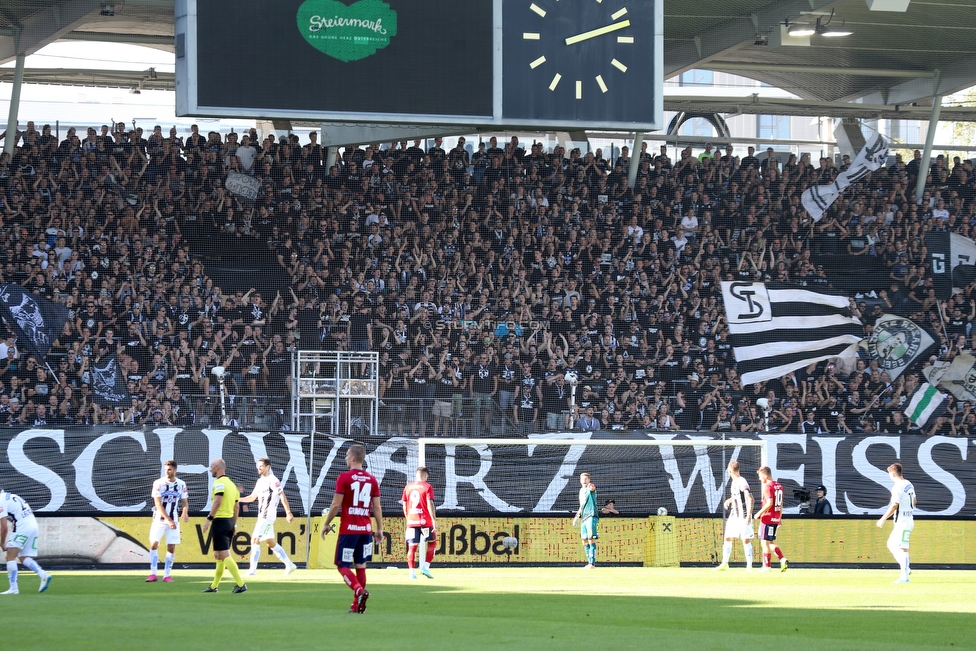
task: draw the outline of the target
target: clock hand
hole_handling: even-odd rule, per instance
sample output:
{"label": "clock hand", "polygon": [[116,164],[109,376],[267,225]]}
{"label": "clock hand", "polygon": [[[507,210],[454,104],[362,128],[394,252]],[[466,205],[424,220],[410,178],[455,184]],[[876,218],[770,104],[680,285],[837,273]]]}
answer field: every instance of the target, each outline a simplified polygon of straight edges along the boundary
{"label": "clock hand", "polygon": [[571,45],[593,38],[600,36],[622,29],[629,27],[631,23],[628,19],[620,22],[616,23],[600,28],[579,34],[565,39],[566,45]]}

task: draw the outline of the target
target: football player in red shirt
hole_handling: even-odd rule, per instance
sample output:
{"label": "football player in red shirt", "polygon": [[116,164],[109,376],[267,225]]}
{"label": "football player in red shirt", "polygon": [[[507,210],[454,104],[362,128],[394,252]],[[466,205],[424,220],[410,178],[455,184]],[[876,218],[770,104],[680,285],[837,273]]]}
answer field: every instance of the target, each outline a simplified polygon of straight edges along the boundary
{"label": "football player in red shirt", "polygon": [[[366,589],[366,567],[372,556],[374,546],[381,543],[383,536],[383,520],[379,484],[373,475],[363,469],[365,450],[362,445],[354,444],[348,450],[345,458],[348,469],[337,477],[334,497],[322,527],[321,536],[323,540],[332,529],[331,523],[338,515],[340,519],[339,537],[336,549],[335,563],[341,576],[354,593],[354,598],[349,612],[365,613],[369,593]],[[374,530],[371,520],[371,513],[377,523]],[[355,565],[355,573],[351,570]]]}
{"label": "football player in red shirt", "polygon": [[762,506],[756,514],[755,519],[760,521],[759,537],[761,542],[763,557],[763,565],[761,571],[770,571],[771,556],[774,552],[780,561],[780,570],[785,572],[788,568],[788,561],[781,550],[775,543],[779,527],[782,521],[783,501],[783,488],[781,484],[772,479],[770,467],[762,466],[757,472],[761,482]]}
{"label": "football player in red shirt", "polygon": [[428,482],[428,468],[421,466],[416,471],[416,479],[405,486],[402,497],[403,509],[406,525],[407,560],[411,579],[416,579],[416,559],[418,548],[426,543],[425,557],[421,564],[421,573],[432,580],[430,565],[436,549],[436,526],[433,488]]}

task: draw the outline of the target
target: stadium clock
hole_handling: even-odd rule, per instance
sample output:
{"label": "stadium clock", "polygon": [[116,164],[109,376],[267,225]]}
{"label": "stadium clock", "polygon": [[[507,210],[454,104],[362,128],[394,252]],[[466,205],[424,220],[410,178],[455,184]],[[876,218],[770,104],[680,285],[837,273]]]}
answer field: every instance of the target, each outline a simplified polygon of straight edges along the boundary
{"label": "stadium clock", "polygon": [[653,116],[655,85],[655,58],[656,2],[642,0],[505,0],[505,45],[504,60],[506,117],[534,118],[540,116],[592,123],[650,122]]}

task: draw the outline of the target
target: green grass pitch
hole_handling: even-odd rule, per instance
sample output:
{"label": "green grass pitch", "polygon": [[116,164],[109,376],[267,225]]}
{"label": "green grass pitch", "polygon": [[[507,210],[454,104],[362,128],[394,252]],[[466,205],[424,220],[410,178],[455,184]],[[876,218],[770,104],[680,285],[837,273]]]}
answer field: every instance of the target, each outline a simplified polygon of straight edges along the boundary
{"label": "green grass pitch", "polygon": [[346,614],[352,595],[335,571],[297,571],[285,579],[280,569],[262,569],[245,594],[233,595],[226,573],[219,594],[201,594],[213,573],[180,569],[173,584],[144,584],[145,572],[57,572],[49,591],[38,595],[36,576],[22,571],[19,596],[0,596],[6,649],[104,649],[167,650],[256,648],[261,649],[388,649],[410,647],[438,649],[692,649],[863,650],[976,648],[976,572],[915,570],[909,585],[892,585],[898,571],[790,569],[787,573],[747,573],[740,568],[717,574],[707,569],[577,568],[433,568],[435,579],[409,580],[406,569],[369,569],[370,607],[365,615]]}

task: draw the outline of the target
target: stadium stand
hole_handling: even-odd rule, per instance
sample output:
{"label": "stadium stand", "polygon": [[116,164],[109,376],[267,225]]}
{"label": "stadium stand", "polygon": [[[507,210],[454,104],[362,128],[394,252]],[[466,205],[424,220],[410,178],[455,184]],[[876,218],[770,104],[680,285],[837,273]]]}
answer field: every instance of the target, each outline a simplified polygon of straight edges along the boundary
{"label": "stadium stand", "polygon": [[[122,124],[69,132],[63,140],[29,122],[12,156],[0,155],[0,259],[2,278],[66,305],[72,313],[46,367],[18,350],[8,331],[0,348],[0,424],[205,423],[215,415],[211,368],[226,365],[235,416],[242,426],[282,426],[292,349],[299,348],[379,351],[384,429],[414,435],[464,428],[465,435],[565,428],[568,395],[563,373],[577,371],[580,416],[591,407],[601,429],[754,431],[764,426],[754,400],[771,400],[771,431],[923,433],[900,414],[922,380],[917,372],[891,380],[875,361],[844,374],[825,362],[758,386],[741,386],[728,338],[719,282],[736,279],[792,282],[814,288],[849,287],[852,311],[869,328],[883,311],[933,325],[943,362],[973,349],[974,284],[943,303],[947,327],[943,329],[923,256],[925,234],[945,230],[970,237],[976,227],[972,162],[938,157],[929,171],[900,157],[858,182],[815,224],[801,206],[800,195],[808,186],[829,182],[844,166],[792,156],[782,164],[770,152],[735,157],[731,146],[711,157],[641,150],[636,187],[627,186],[628,152],[608,161],[600,153],[489,140],[469,154],[462,142],[450,151],[406,142],[345,148],[334,167],[326,170],[324,148],[292,136],[230,135],[129,130]],[[96,360],[114,350],[119,356],[133,400],[130,410],[99,409],[90,398],[90,369]],[[951,399],[949,411],[924,433],[975,434],[976,411]],[[257,180],[257,198],[250,202],[226,188],[228,172]],[[918,174],[928,174],[920,206],[913,192]]]}

